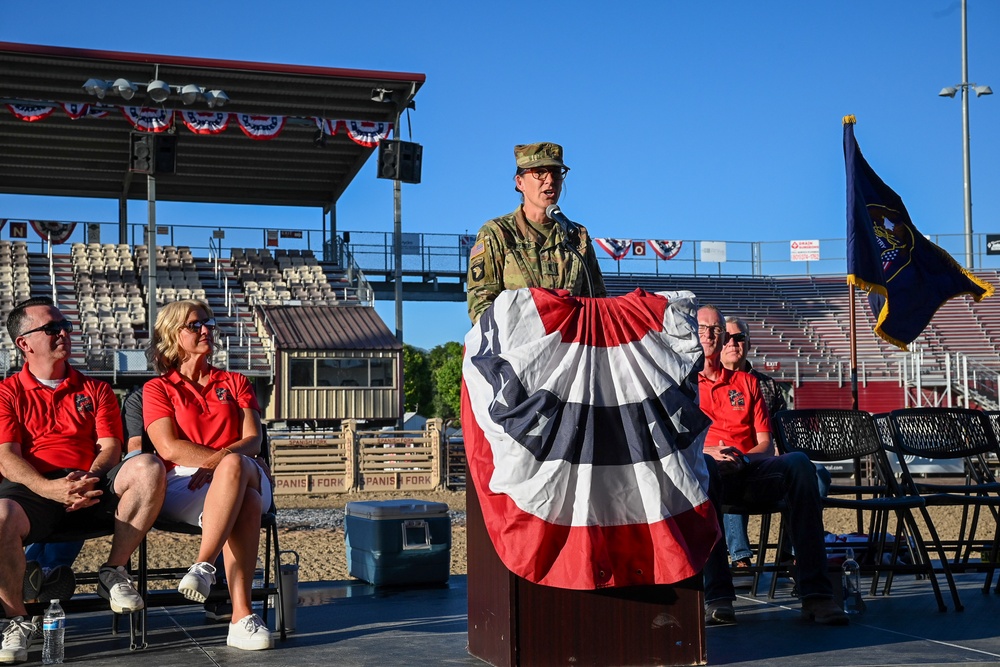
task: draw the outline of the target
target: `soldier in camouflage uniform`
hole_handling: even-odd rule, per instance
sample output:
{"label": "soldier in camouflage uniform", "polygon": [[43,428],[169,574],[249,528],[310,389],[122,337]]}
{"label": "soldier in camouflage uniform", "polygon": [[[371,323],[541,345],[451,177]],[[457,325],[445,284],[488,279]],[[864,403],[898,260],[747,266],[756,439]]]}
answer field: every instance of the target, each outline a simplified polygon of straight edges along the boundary
{"label": "soldier in camouflage uniform", "polygon": [[[608,296],[588,231],[581,227],[567,238],[560,226],[545,216],[547,206],[558,202],[567,168],[562,161],[563,148],[556,144],[543,142],[516,146],[514,150],[517,168],[515,175],[516,190],[522,193],[522,204],[512,213],[490,220],[480,230],[470,254],[467,281],[467,299],[469,316],[474,324],[502,290],[535,287],[568,290],[572,295],[603,297]],[[567,240],[585,259],[590,270],[594,294],[587,294],[587,280],[579,259],[562,245]]]}

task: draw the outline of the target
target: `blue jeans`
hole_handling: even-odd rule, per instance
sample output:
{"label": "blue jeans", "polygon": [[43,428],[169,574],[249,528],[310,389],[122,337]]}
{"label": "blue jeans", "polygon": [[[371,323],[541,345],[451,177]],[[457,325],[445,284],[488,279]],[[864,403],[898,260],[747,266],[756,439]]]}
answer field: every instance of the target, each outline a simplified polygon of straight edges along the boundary
{"label": "blue jeans", "polygon": [[[798,586],[803,598],[832,598],[832,587],[827,576],[827,562],[824,538],[822,504],[817,482],[815,465],[804,454],[796,452],[752,462],[739,473],[722,478],[713,457],[705,455],[710,477],[709,496],[713,503],[720,526],[723,522],[721,507],[723,501],[762,510],[774,507],[783,499],[787,507],[787,529],[797,556],[799,575]],[[705,602],[736,599],[729,565],[728,552],[725,540],[718,540],[704,568]]]}
{"label": "blue jeans", "polygon": [[[730,558],[732,562],[752,557],[753,553],[750,546],[747,530],[749,516],[734,514],[724,514],[723,519],[723,529]],[[831,474],[823,465],[816,465],[817,484],[821,498],[827,496],[832,481]]]}
{"label": "blue jeans", "polygon": [[59,566],[66,566],[71,567],[77,556],[83,548],[83,541],[73,542],[33,543],[26,548],[25,561],[37,561],[43,569],[49,570]]}

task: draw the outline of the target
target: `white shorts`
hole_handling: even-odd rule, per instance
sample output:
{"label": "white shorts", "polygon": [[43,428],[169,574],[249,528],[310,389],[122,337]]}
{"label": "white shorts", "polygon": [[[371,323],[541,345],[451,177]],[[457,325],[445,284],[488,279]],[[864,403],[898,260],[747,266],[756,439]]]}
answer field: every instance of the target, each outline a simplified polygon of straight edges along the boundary
{"label": "white shorts", "polygon": [[[163,519],[201,527],[203,510],[210,483],[194,490],[189,488],[190,477],[200,469],[195,467],[176,466],[166,473],[166,493],[160,515]],[[272,505],[273,494],[270,481],[258,463],[257,466],[261,490],[261,505],[265,513]]]}

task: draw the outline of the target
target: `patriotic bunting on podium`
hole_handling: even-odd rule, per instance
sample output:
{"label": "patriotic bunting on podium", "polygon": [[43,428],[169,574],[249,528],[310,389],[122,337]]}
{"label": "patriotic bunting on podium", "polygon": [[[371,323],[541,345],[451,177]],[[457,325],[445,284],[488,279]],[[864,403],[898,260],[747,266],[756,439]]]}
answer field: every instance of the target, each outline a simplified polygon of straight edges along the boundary
{"label": "patriotic bunting on podium", "polygon": [[702,451],[709,421],[697,407],[697,388],[691,379],[704,358],[697,334],[696,309],[691,292],[655,295],[639,290],[615,299],[577,299],[560,290],[523,289],[502,292],[466,337],[463,377],[462,423],[469,468],[478,493],[487,530],[501,560],[513,573],[535,583],[579,590],[676,582],[700,573],[720,533],[707,492],[708,479]]}

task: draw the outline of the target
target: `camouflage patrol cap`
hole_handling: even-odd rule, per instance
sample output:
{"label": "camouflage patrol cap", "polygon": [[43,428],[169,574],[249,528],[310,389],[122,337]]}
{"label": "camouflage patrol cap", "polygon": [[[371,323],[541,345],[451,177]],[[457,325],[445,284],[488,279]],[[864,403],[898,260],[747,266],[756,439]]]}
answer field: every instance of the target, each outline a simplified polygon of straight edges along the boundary
{"label": "camouflage patrol cap", "polygon": [[548,142],[516,145],[514,149],[516,164],[519,169],[527,169],[536,167],[555,166],[562,167],[569,169],[563,162],[563,147],[557,144]]}

